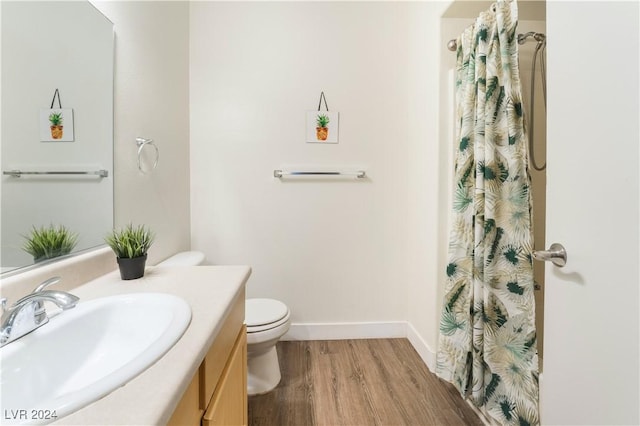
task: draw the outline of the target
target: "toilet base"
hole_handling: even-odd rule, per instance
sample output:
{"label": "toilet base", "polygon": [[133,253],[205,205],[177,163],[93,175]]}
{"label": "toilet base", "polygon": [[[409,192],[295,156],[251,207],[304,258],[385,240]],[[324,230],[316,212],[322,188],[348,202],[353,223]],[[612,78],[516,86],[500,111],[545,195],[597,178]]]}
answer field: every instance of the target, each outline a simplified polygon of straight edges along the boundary
{"label": "toilet base", "polygon": [[264,394],[274,389],[281,380],[281,376],[277,353],[275,345],[265,352],[257,355],[248,354],[247,390],[249,396]]}

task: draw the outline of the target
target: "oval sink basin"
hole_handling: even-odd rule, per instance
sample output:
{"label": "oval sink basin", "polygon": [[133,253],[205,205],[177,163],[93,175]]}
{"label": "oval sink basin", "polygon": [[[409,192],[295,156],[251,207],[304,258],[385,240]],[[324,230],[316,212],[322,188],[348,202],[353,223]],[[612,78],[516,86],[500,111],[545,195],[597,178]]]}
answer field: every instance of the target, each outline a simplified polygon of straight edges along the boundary
{"label": "oval sink basin", "polygon": [[173,295],[158,293],[136,293],[107,297],[81,302],[75,307],[50,318],[49,322],[31,333],[1,348],[0,380],[1,394],[0,415],[2,424],[42,424],[57,420],[97,400],[123,385],[155,363],[178,341],[190,323],[191,317],[191,307],[182,299]]}

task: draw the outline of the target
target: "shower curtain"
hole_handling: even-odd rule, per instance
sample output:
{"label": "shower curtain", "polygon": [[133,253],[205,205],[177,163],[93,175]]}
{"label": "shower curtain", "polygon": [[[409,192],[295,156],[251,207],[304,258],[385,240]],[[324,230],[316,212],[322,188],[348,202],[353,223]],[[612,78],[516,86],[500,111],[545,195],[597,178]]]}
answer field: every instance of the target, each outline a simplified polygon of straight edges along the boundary
{"label": "shower curtain", "polygon": [[538,364],[536,344],[533,270],[532,261],[533,243],[530,186],[516,40],[517,1],[500,0],[476,20],[457,40],[456,91],[457,133],[452,225],[449,246],[449,262],[446,269],[447,280],[441,320],[437,364],[437,375],[454,384],[460,392],[491,417],[503,425],[539,425],[538,402]]}

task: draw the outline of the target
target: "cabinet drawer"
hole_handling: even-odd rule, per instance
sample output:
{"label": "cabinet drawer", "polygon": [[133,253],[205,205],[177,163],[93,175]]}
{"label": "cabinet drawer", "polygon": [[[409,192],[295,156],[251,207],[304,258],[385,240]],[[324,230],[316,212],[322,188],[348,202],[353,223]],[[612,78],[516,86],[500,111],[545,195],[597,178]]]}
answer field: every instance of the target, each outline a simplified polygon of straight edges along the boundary
{"label": "cabinet drawer", "polygon": [[246,377],[247,364],[246,339],[246,328],[243,326],[234,346],[231,356],[223,372],[215,393],[206,411],[202,420],[202,426],[236,426],[247,425],[247,399],[246,392],[247,388]]}
{"label": "cabinet drawer", "polygon": [[229,314],[200,367],[200,409],[206,410],[216,387],[221,378],[224,369],[229,359],[238,335],[243,328],[245,313],[245,292],[243,290],[234,303]]}

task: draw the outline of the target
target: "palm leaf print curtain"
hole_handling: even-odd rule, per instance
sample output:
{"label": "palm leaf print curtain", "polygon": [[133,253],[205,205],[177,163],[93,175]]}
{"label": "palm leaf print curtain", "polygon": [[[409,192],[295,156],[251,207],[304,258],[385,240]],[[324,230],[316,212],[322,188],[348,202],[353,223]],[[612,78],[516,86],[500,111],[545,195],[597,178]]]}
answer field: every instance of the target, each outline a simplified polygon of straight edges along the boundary
{"label": "palm leaf print curtain", "polygon": [[500,0],[480,16],[457,40],[456,90],[457,132],[452,225],[450,237],[445,296],[441,320],[436,374],[457,386],[458,390],[497,422],[507,425],[539,425],[538,402],[538,363],[536,345],[533,268],[532,263],[533,242],[527,144],[521,98],[516,34],[517,18],[517,1]]}

